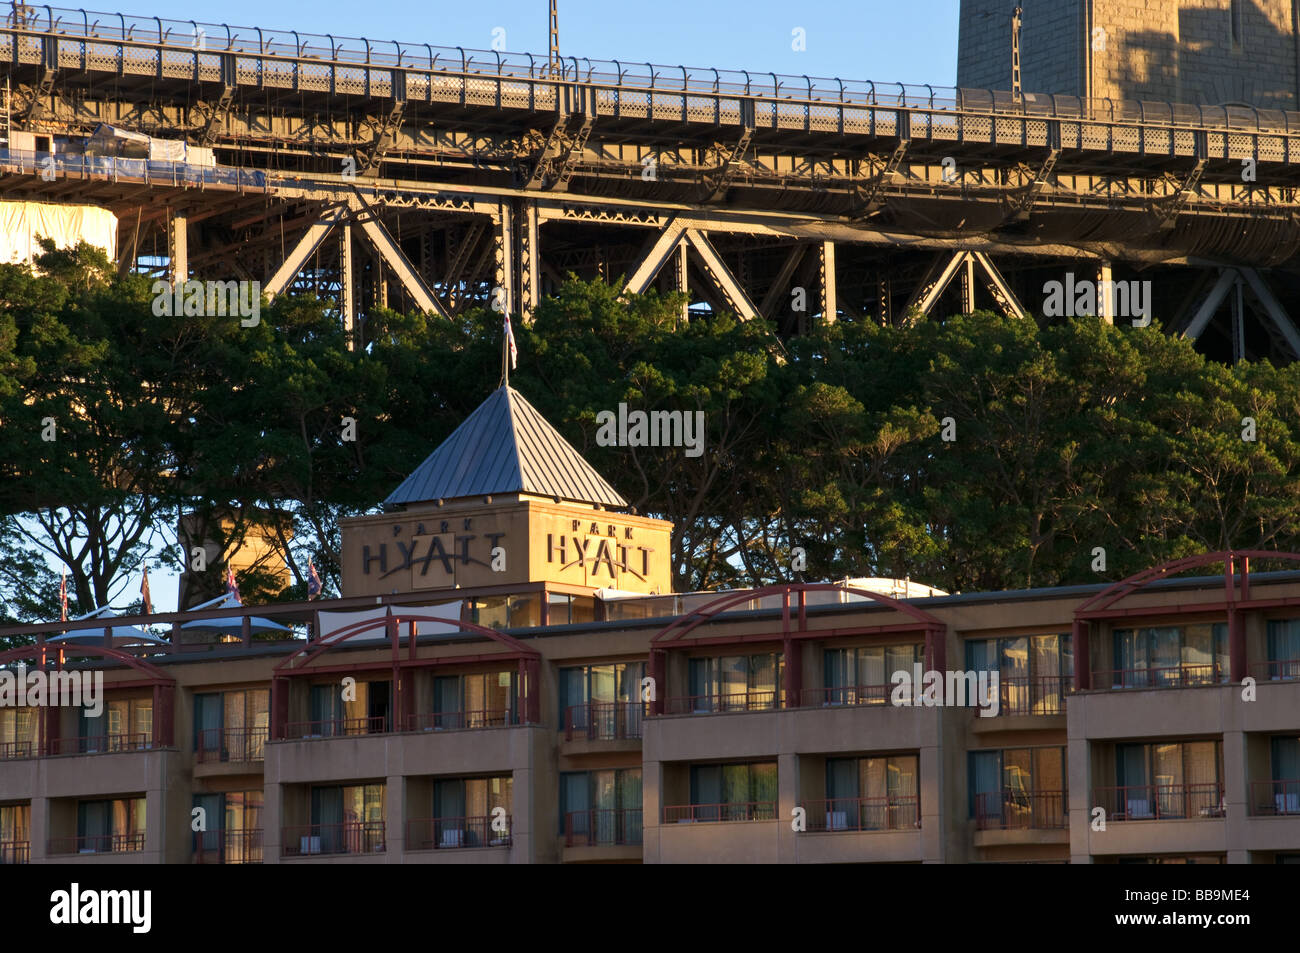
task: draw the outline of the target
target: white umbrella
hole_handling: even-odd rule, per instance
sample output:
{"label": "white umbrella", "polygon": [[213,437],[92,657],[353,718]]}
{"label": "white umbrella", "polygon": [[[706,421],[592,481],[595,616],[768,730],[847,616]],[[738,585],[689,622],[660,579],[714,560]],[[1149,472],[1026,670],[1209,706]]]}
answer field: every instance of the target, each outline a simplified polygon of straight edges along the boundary
{"label": "white umbrella", "polygon": [[[243,616],[195,620],[181,625],[181,630],[201,632],[210,632],[220,635],[243,635]],[[214,599],[193,607],[188,611],[222,608],[242,608],[242,604],[229,592]],[[253,616],[248,618],[250,632],[291,632],[290,628],[260,617]]]}
{"label": "white umbrella", "polygon": [[[143,644],[166,645],[167,641],[137,626],[111,626],[112,641],[114,647]],[[46,642],[61,642],[67,644],[103,644],[103,629],[83,629],[47,638]],[[89,613],[73,618],[68,621],[82,621],[94,619],[109,619],[118,615],[110,606],[96,608]]]}

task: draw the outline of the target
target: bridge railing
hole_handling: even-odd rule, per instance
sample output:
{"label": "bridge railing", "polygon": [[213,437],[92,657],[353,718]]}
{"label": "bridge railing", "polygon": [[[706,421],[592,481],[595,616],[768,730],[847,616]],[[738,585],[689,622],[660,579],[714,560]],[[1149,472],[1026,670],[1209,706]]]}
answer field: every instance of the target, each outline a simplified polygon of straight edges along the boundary
{"label": "bridge railing", "polygon": [[[467,77],[580,84],[664,94],[741,97],[803,104],[1024,115],[1095,122],[1256,131],[1300,131],[1300,113],[1239,107],[1101,99],[1035,94],[1016,95],[1001,91],[784,74],[566,57],[554,63],[531,53],[484,50],[199,22],[34,5],[11,7],[0,32],[29,37],[54,36],[87,44],[120,44],[185,52],[196,59],[199,54],[233,53],[239,58],[269,58],[381,70],[409,69]],[[368,75],[363,88],[373,90]]]}

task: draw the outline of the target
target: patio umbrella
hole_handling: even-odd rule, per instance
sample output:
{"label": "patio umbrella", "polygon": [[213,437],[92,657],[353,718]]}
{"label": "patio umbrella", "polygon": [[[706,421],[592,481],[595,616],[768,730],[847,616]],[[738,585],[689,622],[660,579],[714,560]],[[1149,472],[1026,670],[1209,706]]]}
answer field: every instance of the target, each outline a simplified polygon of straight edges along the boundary
{"label": "patio umbrella", "polygon": [[[168,645],[168,641],[138,626],[123,625],[111,627],[113,647],[136,645]],[[103,640],[103,629],[85,629],[49,637],[46,641],[73,645],[80,644],[100,645]],[[68,621],[82,621],[94,619],[110,619],[118,615],[110,606],[96,608],[89,613],[74,618]]]}
{"label": "patio umbrella", "polygon": [[[243,616],[233,616],[196,620],[182,624],[180,628],[185,631],[196,632],[206,632],[219,635],[242,636],[243,628]],[[242,608],[242,604],[232,593],[227,593],[194,607],[190,611],[223,608],[231,609]],[[265,618],[253,616],[248,619],[251,633],[266,632],[292,632],[290,628]]]}

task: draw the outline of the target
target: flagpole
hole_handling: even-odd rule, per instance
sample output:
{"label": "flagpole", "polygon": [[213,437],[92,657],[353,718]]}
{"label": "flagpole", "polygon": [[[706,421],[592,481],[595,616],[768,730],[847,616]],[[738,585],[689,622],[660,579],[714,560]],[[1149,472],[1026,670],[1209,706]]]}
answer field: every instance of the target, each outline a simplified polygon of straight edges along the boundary
{"label": "flagpole", "polygon": [[509,344],[508,335],[505,329],[505,325],[503,322],[503,363],[502,386],[509,387]]}

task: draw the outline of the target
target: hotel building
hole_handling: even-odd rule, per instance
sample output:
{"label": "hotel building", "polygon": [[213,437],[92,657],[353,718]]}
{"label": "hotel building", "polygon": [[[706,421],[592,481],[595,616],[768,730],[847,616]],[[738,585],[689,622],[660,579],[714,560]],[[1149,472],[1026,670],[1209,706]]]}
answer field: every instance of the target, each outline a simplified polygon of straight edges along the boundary
{"label": "hotel building", "polygon": [[[669,523],[638,515],[515,390],[499,388],[390,496],[386,513],[349,520],[343,528],[340,599],[123,619],[13,628],[35,643],[0,655],[7,667],[104,673],[104,709],[0,707],[0,863],[350,863],[1300,862],[1300,571],[1250,572],[1250,561],[1300,560],[1287,554],[1217,553],[1156,567],[1116,584],[950,595],[903,585],[894,596],[873,581],[781,585],[742,591],[671,593]],[[917,693],[896,695],[895,671],[997,673],[992,707],[931,706]],[[137,645],[122,625],[172,623],[167,643]]]}

